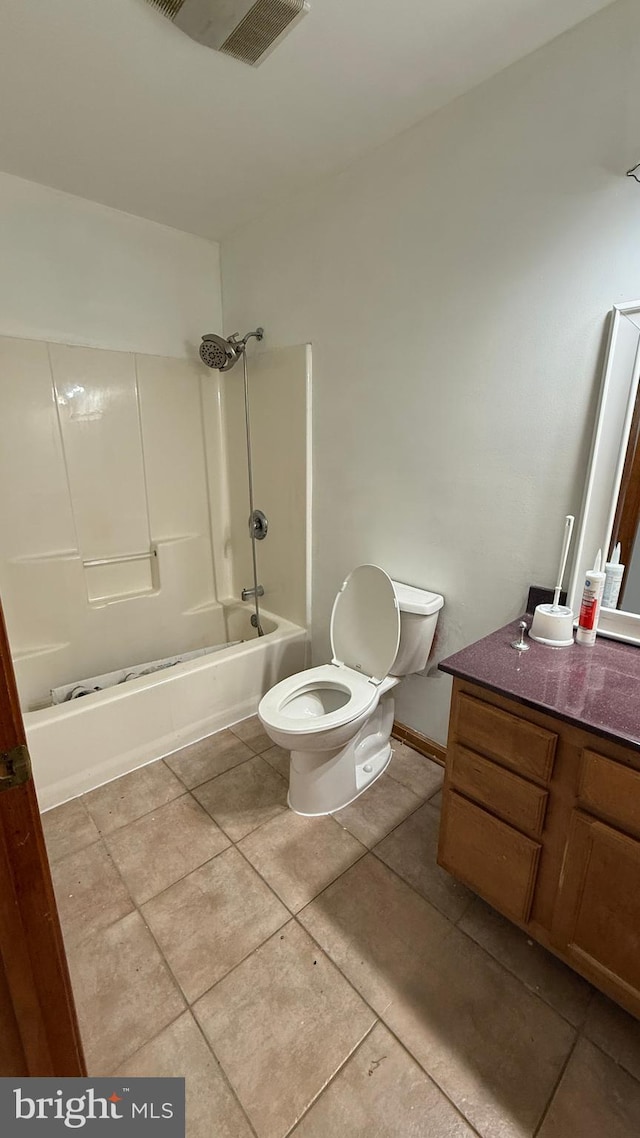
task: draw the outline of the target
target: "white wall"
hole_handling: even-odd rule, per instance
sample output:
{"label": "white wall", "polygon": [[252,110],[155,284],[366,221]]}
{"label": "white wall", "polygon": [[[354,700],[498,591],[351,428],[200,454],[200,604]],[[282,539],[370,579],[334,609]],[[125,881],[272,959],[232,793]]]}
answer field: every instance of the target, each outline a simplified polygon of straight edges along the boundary
{"label": "white wall", "polygon": [[170,356],[192,355],[202,332],[219,330],[222,324],[219,267],[219,248],[216,243],[26,181],[0,172],[0,335]]}
{"label": "white wall", "polygon": [[[335,592],[350,567],[368,560],[380,563],[395,577],[445,593],[438,648],[440,658],[521,613],[529,582],[552,583],[565,513],[579,509],[606,313],[614,302],[640,297],[640,187],[622,175],[640,156],[636,111],[640,94],[640,9],[632,0],[622,0],[328,181],[314,194],[288,203],[232,236],[222,246],[226,329],[264,324],[270,347],[312,341],[314,376],[314,655],[327,659],[329,613]],[[400,687],[397,716],[435,739],[445,739],[450,681],[443,675],[411,678]]]}

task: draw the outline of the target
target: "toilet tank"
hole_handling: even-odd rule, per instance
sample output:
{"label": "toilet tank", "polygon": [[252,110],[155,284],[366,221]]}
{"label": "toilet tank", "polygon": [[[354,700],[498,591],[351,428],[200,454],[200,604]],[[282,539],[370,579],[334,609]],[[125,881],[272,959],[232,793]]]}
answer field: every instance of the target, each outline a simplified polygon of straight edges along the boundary
{"label": "toilet tank", "polygon": [[439,612],[445,601],[441,595],[396,581],[392,581],[400,613],[400,638],[398,650],[389,674],[396,676],[405,676],[422,670],[426,665],[432,645]]}

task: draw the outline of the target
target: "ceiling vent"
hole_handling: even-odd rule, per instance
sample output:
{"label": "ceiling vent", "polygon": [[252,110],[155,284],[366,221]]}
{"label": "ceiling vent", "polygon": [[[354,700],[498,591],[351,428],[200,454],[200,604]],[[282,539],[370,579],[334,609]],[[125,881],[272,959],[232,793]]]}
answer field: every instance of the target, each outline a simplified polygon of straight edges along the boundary
{"label": "ceiling vent", "polygon": [[310,8],[306,0],[147,0],[189,36],[198,42],[254,66],[262,62],[279,41]]}

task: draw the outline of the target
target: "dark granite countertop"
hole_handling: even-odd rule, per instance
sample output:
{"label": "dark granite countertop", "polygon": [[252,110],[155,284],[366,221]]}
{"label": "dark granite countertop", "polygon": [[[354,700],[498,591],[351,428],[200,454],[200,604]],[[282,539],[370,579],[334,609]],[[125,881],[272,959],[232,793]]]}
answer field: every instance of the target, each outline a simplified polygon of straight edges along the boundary
{"label": "dark granite countertop", "polygon": [[599,637],[593,647],[575,645],[565,648],[550,648],[528,639],[530,651],[520,653],[509,646],[519,636],[519,621],[515,621],[442,661],[439,665],[441,670],[509,697],[527,706],[540,710],[617,742],[622,742],[640,750],[640,648]]}

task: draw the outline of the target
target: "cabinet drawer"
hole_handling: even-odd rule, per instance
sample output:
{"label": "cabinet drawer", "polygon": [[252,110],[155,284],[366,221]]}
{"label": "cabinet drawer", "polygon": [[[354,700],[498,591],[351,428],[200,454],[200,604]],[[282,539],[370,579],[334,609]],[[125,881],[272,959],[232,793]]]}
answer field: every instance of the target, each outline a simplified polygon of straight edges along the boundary
{"label": "cabinet drawer", "polygon": [[481,753],[495,759],[519,773],[545,783],[550,781],[554,762],[557,735],[528,721],[468,695],[462,694],[458,697],[455,730],[459,739]]}
{"label": "cabinet drawer", "polygon": [[440,838],[438,861],[443,867],[480,894],[497,909],[507,916],[524,924],[529,916],[541,846],[454,792],[450,792],[446,795]]}
{"label": "cabinet drawer", "polygon": [[578,792],[579,803],[592,813],[618,825],[636,836],[640,836],[640,773],[590,750],[583,750],[582,755]]}
{"label": "cabinet drawer", "polygon": [[453,744],[450,760],[450,779],[455,787],[511,824],[535,836],[542,835],[548,792],[458,744]]}

